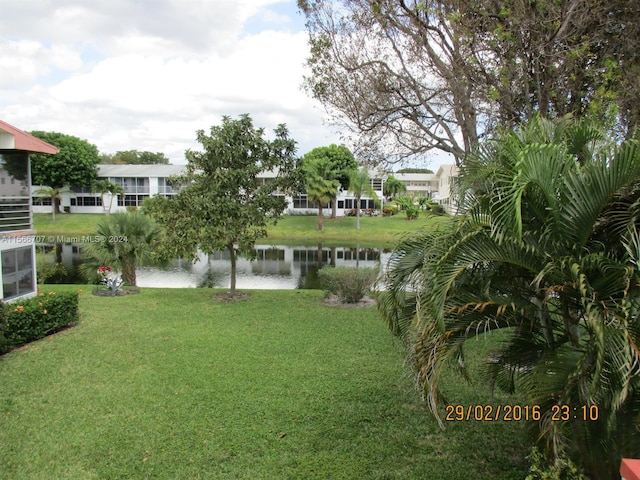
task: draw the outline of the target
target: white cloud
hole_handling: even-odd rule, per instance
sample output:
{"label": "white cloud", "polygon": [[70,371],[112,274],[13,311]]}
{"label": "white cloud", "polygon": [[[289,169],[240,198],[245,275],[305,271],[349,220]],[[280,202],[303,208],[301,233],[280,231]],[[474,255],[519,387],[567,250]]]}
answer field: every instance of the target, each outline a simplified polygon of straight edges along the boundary
{"label": "white cloud", "polygon": [[57,131],[87,139],[105,153],[133,149],[163,152],[177,163],[183,162],[185,149],[199,147],[195,142],[195,132],[218,123],[223,115],[251,114],[255,124],[270,132],[280,123],[286,123],[302,154],[314,147],[338,141],[338,137],[323,125],[323,111],[300,90],[307,49],[307,34],[295,29],[295,2],[274,0],[157,0],[96,2],[85,0],[25,0],[18,2],[0,1],[3,13],[0,21],[0,68],[4,69],[0,82],[0,118],[22,129]]}

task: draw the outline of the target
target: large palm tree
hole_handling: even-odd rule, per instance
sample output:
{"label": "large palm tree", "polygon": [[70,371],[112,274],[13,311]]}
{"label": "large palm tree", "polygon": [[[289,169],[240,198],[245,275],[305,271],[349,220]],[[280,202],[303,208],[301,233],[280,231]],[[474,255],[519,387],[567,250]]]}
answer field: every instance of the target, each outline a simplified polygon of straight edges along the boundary
{"label": "large palm tree", "polygon": [[466,340],[493,329],[503,329],[510,340],[492,356],[488,369],[491,383],[510,392],[520,390],[540,414],[535,435],[551,458],[563,450],[595,479],[619,478],[618,468],[621,456],[640,456],[640,252],[640,146],[633,140],[618,146],[607,145],[598,131],[586,125],[534,119],[527,127],[482,146],[461,171],[461,203],[463,210],[450,232],[422,232],[407,238],[397,247],[387,279],[388,292],[379,307],[393,331],[404,339],[413,354],[413,363],[432,410],[438,416],[442,395],[438,384],[445,365],[452,360],[464,370],[464,348]]}
{"label": "large palm tree", "polygon": [[90,268],[102,265],[106,265],[120,271],[122,279],[128,286],[136,286],[137,282],[136,266],[152,260],[158,260],[154,255],[154,248],[161,239],[161,229],[152,219],[145,215],[136,212],[114,213],[98,223],[93,241],[86,244],[85,253],[86,261]]}
{"label": "large palm tree", "polygon": [[356,229],[360,230],[360,218],[361,202],[362,196],[367,195],[377,200],[377,196],[371,184],[370,178],[366,167],[362,167],[358,170],[352,171],[349,177],[349,190],[354,193],[356,200]]}
{"label": "large palm tree", "polygon": [[324,158],[312,158],[305,161],[303,166],[305,177],[305,183],[308,199],[317,205],[318,209],[318,230],[323,231],[323,210],[324,206],[337,196],[337,190],[340,185],[339,181],[335,178],[335,174],[329,161]]}

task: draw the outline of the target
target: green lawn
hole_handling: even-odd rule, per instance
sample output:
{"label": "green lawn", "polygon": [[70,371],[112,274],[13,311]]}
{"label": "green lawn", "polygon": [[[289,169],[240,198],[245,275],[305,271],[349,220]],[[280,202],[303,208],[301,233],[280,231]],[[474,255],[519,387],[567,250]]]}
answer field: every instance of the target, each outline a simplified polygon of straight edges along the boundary
{"label": "green lawn", "polygon": [[[408,221],[403,213],[390,217],[361,217],[361,230],[355,230],[356,217],[345,217],[334,219],[324,218],[324,231],[317,231],[317,216],[285,216],[276,225],[269,228],[268,235],[264,242],[273,244],[304,245],[316,244],[322,242],[327,245],[360,244],[361,246],[380,247],[392,247],[399,237],[409,231],[424,227],[433,228],[440,226],[446,227],[450,217],[421,214],[418,220]],[[34,227],[39,235],[48,236],[75,236],[90,235],[95,232],[96,224],[105,216],[100,214],[61,214],[56,217],[56,223],[52,225],[51,214],[34,214]]]}
{"label": "green lawn", "polygon": [[[523,424],[507,422],[451,422],[443,432],[428,415],[403,364],[403,351],[386,329],[374,308],[352,309],[324,306],[320,291],[252,291],[249,300],[227,304],[211,300],[211,289],[143,289],[140,294],[114,298],[97,297],[85,292],[81,297],[81,324],[0,358],[0,478],[23,479],[388,479],[512,479],[525,477]],[[486,389],[468,385],[456,376],[446,386],[451,403],[485,403],[490,400]],[[487,341],[474,342],[469,358],[474,365],[497,338],[489,336]],[[46,290],[65,290],[71,286],[50,286]],[[508,402],[498,395],[495,402]]]}

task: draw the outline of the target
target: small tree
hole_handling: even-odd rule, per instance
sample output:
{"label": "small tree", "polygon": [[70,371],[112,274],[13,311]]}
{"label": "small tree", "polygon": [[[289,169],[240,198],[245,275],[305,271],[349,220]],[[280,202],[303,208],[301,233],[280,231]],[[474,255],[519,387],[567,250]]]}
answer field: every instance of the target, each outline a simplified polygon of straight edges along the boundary
{"label": "small tree", "polygon": [[377,200],[377,196],[373,188],[366,167],[362,167],[361,169],[351,172],[350,179],[350,189],[356,198],[356,229],[360,230],[360,221],[361,199],[365,194]]}
{"label": "small tree", "polygon": [[407,189],[405,183],[397,179],[393,176],[389,176],[385,183],[384,182],[383,191],[384,195],[391,197],[395,197],[401,194],[406,193]]}
{"label": "small tree", "polygon": [[[268,223],[277,221],[287,207],[283,193],[294,183],[295,155],[295,141],[291,139],[285,125],[279,125],[275,130],[275,140],[269,141],[264,138],[264,128],[255,128],[249,115],[245,114],[236,120],[224,115],[221,126],[212,126],[208,135],[202,130],[197,132],[197,140],[203,145],[203,151],[187,151],[187,174],[172,180],[177,184],[186,185],[174,199],[168,200],[155,199],[145,206],[158,221],[166,227],[169,248],[176,254],[195,260],[198,247],[207,255],[221,249],[228,250],[231,261],[230,295],[236,295],[236,254],[253,254],[256,239],[266,236],[266,228]],[[276,175],[269,181],[262,181],[257,177],[263,172],[272,172]]]}
{"label": "small tree", "polygon": [[68,191],[63,188],[46,187],[33,191],[34,195],[44,198],[47,198],[51,200],[52,210],[52,223],[55,224],[56,222],[56,213],[59,212],[59,204],[61,200],[63,192],[64,193]]}
{"label": "small tree", "polygon": [[334,189],[333,194],[327,202],[331,202],[332,211],[331,218],[336,218],[336,198],[340,187],[345,189],[349,188],[350,173],[354,170],[358,168],[358,164],[353,154],[346,146],[341,145],[332,144],[328,146],[317,147],[312,150],[303,156],[302,161],[303,166],[306,162],[323,160],[327,163],[323,167],[323,175],[325,179],[338,181],[338,187]]}
{"label": "small tree", "polygon": [[[100,193],[102,201],[103,210],[106,215],[110,214],[112,207],[114,198],[119,194],[123,196],[125,192],[124,189],[121,185],[115,184],[105,179],[96,182],[94,188]],[[109,193],[109,199],[108,206],[105,200],[105,196]]]}
{"label": "small tree", "polygon": [[95,240],[84,247],[86,267],[94,270],[103,265],[109,266],[121,271],[121,276],[124,283],[130,286],[137,286],[137,266],[154,259],[154,250],[161,241],[161,228],[149,217],[137,212],[125,212],[111,215],[99,222],[96,231]]}
{"label": "small tree", "polygon": [[305,174],[305,182],[308,198],[312,202],[316,204],[318,208],[318,230],[323,231],[323,207],[336,197],[339,185],[339,181],[334,177],[334,173],[331,167],[330,162],[327,158],[319,157],[305,159],[303,163],[303,167]]}

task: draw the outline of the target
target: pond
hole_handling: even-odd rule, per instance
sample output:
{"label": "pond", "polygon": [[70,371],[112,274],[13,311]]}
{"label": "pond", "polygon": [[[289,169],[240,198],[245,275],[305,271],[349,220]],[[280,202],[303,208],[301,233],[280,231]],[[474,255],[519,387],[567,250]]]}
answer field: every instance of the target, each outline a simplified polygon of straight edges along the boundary
{"label": "pond", "polygon": [[[320,288],[317,272],[321,267],[326,265],[371,267],[380,268],[385,263],[391,251],[378,248],[362,248],[357,246],[341,247],[324,247],[320,244],[315,246],[256,245],[257,258],[253,260],[239,258],[237,262],[237,289],[310,289]],[[200,254],[198,262],[189,262],[176,259],[167,268],[147,267],[138,267],[137,272],[137,282],[140,287],[197,288],[209,287],[228,288],[230,284],[230,261],[228,252],[222,251],[211,255]],[[78,268],[82,261],[79,244],[53,244],[38,245],[38,252],[54,253],[65,269],[66,273],[47,281],[50,283],[87,283],[80,273]]]}

